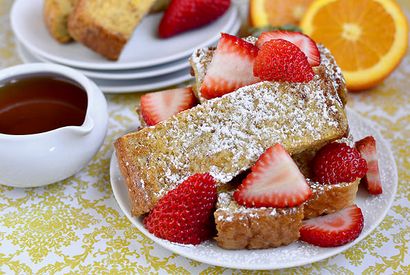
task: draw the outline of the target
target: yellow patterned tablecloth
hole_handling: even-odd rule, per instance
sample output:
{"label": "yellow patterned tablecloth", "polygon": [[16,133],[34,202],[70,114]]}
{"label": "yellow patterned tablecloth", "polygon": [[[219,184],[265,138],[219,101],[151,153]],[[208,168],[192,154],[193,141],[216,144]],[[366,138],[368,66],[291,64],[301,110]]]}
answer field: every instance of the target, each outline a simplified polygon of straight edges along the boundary
{"label": "yellow patterned tablecloth", "polygon": [[[12,274],[53,273],[144,273],[181,274],[198,273],[205,274],[234,273],[238,275],[241,271],[206,265],[177,255],[159,247],[147,238],[134,227],[121,212],[113,196],[109,180],[109,161],[113,150],[112,142],[126,130],[138,125],[138,119],[133,110],[139,98],[140,94],[108,95],[110,121],[108,135],[102,148],[89,165],[76,175],[62,182],[42,188],[18,189],[0,186],[0,273]],[[365,239],[355,246],[343,253],[320,262],[296,268],[277,271],[285,274],[304,273],[373,274],[377,273],[390,274],[410,274],[409,241],[410,237],[410,55],[409,52],[401,65],[381,86],[368,92],[350,95],[349,106],[376,123],[384,136],[389,142],[395,156],[399,173],[399,187],[393,206],[380,226]],[[0,0],[0,68],[20,63],[15,50],[14,40],[9,23],[9,12],[12,0]],[[410,10],[410,3],[406,0],[401,0],[402,4]],[[247,274],[265,274],[269,272],[258,272],[242,271]]]}

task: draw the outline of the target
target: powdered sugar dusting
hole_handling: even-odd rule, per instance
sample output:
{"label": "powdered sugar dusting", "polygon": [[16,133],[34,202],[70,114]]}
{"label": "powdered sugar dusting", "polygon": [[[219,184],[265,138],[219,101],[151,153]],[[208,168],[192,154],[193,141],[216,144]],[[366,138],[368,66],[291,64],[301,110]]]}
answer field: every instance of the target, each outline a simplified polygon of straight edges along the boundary
{"label": "powdered sugar dusting", "polygon": [[193,53],[190,60],[191,64],[195,64],[199,78],[202,79],[204,78],[206,70],[208,65],[212,59],[213,50],[212,49],[204,48],[199,48],[201,49],[196,49]]}
{"label": "powdered sugar dusting", "polygon": [[[241,172],[248,169],[267,148],[275,143],[281,143],[289,153],[298,153],[316,144],[340,137],[346,132],[347,123],[344,111],[344,106],[339,97],[338,93],[330,83],[329,79],[334,70],[327,70],[319,67],[313,80],[308,83],[294,83],[262,82],[241,88],[220,98],[215,98],[171,118],[153,127],[140,131],[148,137],[141,140],[138,145],[144,153],[137,156],[144,166],[136,170],[146,171],[140,175],[146,181],[154,181],[164,188],[153,190],[155,196],[160,197],[169,190],[174,188],[191,174],[201,172],[208,172],[220,183],[226,183]],[[149,170],[156,171],[147,176]],[[204,55],[208,52],[204,50],[200,56]]]}
{"label": "powdered sugar dusting", "polygon": [[[228,182],[239,173],[249,168],[268,147],[275,143],[280,143],[289,151],[300,151],[317,142],[322,142],[341,134],[345,132],[346,123],[342,104],[335,91],[328,91],[321,78],[316,75],[316,80],[306,84],[295,83],[291,84],[263,82],[242,88],[235,92],[216,99],[211,100],[178,115],[163,123],[159,130],[155,127],[147,128],[150,141],[146,144],[140,144],[150,150],[152,141],[163,143],[162,150],[154,149],[151,154],[156,158],[156,162],[147,162],[147,167],[141,171],[158,167],[156,178],[167,189],[173,188],[194,172],[208,172],[219,182],[224,183]],[[162,195],[164,188],[156,194]],[[336,106],[335,110],[328,106]]]}
{"label": "powdered sugar dusting", "polygon": [[265,213],[267,212],[272,217],[280,215],[291,215],[296,213],[299,209],[298,207],[284,208],[261,207],[257,208],[252,208],[239,205],[236,202],[233,198],[233,191],[229,192],[223,192],[218,195],[217,208],[217,217],[218,221],[232,222],[235,216],[240,217],[239,219],[253,218],[257,218],[261,212]]}
{"label": "powdered sugar dusting", "polygon": [[[287,246],[275,248],[250,251],[245,249],[241,250],[226,250],[218,247],[214,241],[207,241],[197,246],[176,244],[163,240],[157,238],[146,231],[141,218],[130,218],[132,222],[150,238],[161,245],[154,245],[156,251],[161,251],[164,247],[191,259],[216,265],[235,268],[254,269],[254,270],[283,268],[311,263],[334,255],[347,249],[367,236],[379,223],[385,215],[394,197],[397,187],[397,170],[395,166],[395,161],[387,144],[379,133],[375,130],[370,123],[348,109],[349,127],[356,141],[368,135],[372,135],[377,139],[378,154],[383,190],[383,194],[376,196],[369,195],[364,189],[360,187],[356,201],[356,203],[362,210],[365,220],[365,225],[363,231],[357,240],[344,246],[335,248],[322,248],[313,246],[300,241],[295,242]],[[122,209],[131,217],[127,192],[119,193],[117,189],[126,188],[123,180],[116,182],[116,180],[120,174],[118,166],[111,176],[111,182],[118,188],[113,188],[116,199],[121,203],[119,204],[127,207]]]}

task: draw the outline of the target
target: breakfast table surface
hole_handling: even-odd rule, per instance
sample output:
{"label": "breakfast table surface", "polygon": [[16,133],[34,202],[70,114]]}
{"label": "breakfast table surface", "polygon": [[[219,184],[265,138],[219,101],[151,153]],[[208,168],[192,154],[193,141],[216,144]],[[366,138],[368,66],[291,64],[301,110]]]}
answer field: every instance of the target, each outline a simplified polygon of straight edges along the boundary
{"label": "breakfast table surface", "polygon": [[[391,209],[381,224],[366,238],[345,252],[319,262],[299,267],[274,271],[243,271],[208,265],[182,257],[158,246],[133,226],[120,209],[113,195],[110,183],[109,171],[110,159],[113,152],[113,141],[125,132],[138,127],[139,119],[135,112],[141,93],[106,95],[109,112],[109,129],[104,144],[88,166],[72,177],[61,182],[38,188],[17,189],[0,185],[0,273],[10,274],[55,273],[133,273],[188,274],[192,273],[209,274],[256,274],[279,273],[287,274],[302,273],[373,274],[377,273],[390,274],[410,274],[409,244],[410,240],[410,57],[409,50],[402,63],[384,83],[369,91],[349,95],[349,106],[366,118],[372,121],[388,142],[395,157],[399,176],[398,191]],[[14,38],[10,27],[9,16],[12,0],[0,0],[0,69],[21,63],[16,51]],[[405,7],[408,18],[410,14],[410,1],[402,0],[401,5]]]}

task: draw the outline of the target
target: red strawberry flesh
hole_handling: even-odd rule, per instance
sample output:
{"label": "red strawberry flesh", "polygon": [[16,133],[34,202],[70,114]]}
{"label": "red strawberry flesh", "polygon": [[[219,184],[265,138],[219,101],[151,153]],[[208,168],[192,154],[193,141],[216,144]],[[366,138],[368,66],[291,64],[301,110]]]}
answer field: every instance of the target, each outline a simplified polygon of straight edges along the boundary
{"label": "red strawberry flesh", "polygon": [[262,80],[272,81],[293,82],[310,82],[314,77],[314,72],[309,64],[306,56],[299,48],[290,42],[282,39],[275,39],[264,43],[256,58],[253,70],[254,75],[258,77]]}
{"label": "red strawberry flesh", "polygon": [[208,66],[201,88],[201,95],[207,99],[215,98],[234,91],[244,86],[254,84],[260,80],[253,75],[253,67],[255,59],[258,53],[258,48],[242,39],[228,34],[223,34],[218,44],[211,62]]}
{"label": "red strawberry flesh", "polygon": [[214,21],[223,15],[228,9],[230,5],[230,0],[172,0],[161,21],[159,27],[159,36],[162,38],[168,38],[176,35],[208,24]]}
{"label": "red strawberry flesh", "polygon": [[367,189],[370,194],[377,195],[382,193],[382,185],[381,183],[377,156],[376,141],[373,136],[368,136],[361,140],[356,142],[356,147],[360,153],[362,157],[366,160],[367,164],[368,170],[362,181],[366,185]]}
{"label": "red strawberry flesh", "polygon": [[328,144],[319,150],[313,160],[313,167],[314,179],[319,182],[325,184],[334,184],[346,182],[354,182],[357,178],[361,178],[367,173],[367,166],[366,161],[362,158],[360,154],[356,149],[351,147],[344,143],[333,142],[333,143]]}
{"label": "red strawberry flesh", "polygon": [[196,98],[191,88],[182,88],[150,93],[146,94],[141,97],[141,113],[144,120],[148,126],[152,126],[162,121],[167,119],[176,114],[182,111],[189,109],[198,103],[197,102]]}
{"label": "red strawberry flesh", "polygon": [[300,205],[310,197],[312,193],[303,176],[289,155],[279,143],[268,149],[258,160],[252,168],[250,173],[234,193],[234,199],[240,204],[249,207],[290,207]]}
{"label": "red strawberry flesh", "polygon": [[323,247],[334,247],[343,245],[356,239],[360,234],[364,225],[364,220],[362,212],[356,205],[352,205],[335,213],[306,220],[303,221],[302,227],[300,230],[300,239],[311,244]]}
{"label": "red strawberry flesh", "polygon": [[217,197],[217,192],[215,180],[208,174],[195,174],[187,179],[160,199],[154,208],[144,220],[144,224],[148,231],[158,237],[174,242],[185,244],[198,244],[210,238],[214,231],[213,213]]}
{"label": "red strawberry flesh", "polygon": [[306,56],[311,67],[320,65],[320,53],[315,42],[309,37],[299,32],[294,32],[278,30],[278,31],[263,32],[259,37],[256,43],[256,47],[260,48],[267,42],[274,39],[282,39],[290,42],[297,46]]}

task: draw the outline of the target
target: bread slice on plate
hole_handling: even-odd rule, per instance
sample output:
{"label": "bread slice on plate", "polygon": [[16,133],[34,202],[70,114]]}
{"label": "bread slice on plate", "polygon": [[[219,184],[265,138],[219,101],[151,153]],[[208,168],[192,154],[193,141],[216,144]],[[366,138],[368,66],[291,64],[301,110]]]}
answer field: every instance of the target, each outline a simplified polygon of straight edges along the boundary
{"label": "bread slice on plate", "polygon": [[49,32],[54,39],[61,43],[65,43],[70,42],[72,38],[68,31],[67,25],[68,23],[68,18],[78,1],[79,0],[44,0],[43,13],[44,21]]}
{"label": "bread slice on plate", "polygon": [[140,0],[120,1],[108,0],[104,1],[94,0],[79,0],[79,2],[70,16],[68,22],[68,30],[70,34],[74,39],[107,58],[111,60],[118,60],[123,48],[131,37],[136,27],[142,19],[149,11],[155,0]]}
{"label": "bread slice on plate", "polygon": [[214,214],[217,232],[216,239],[218,246],[227,249],[257,249],[275,247],[289,244],[295,241],[299,238],[299,230],[302,226],[303,214],[303,206],[288,208],[271,208],[267,207],[257,208],[248,208],[238,205],[232,196],[233,192],[223,192],[218,195],[217,209]]}
{"label": "bread slice on plate", "polygon": [[297,207],[287,208],[273,208],[269,207],[255,208],[249,208],[237,204],[233,198],[231,190],[224,190],[219,193],[216,211],[214,213],[217,232],[215,239],[220,247],[227,249],[259,249],[276,247],[289,244],[299,239],[299,231],[302,225],[302,220],[336,212],[354,203],[360,179],[348,183],[328,184],[321,184],[313,181],[308,178],[312,176],[309,168],[312,159],[319,148],[312,148],[312,149],[293,156],[293,158],[301,171],[307,179],[307,182],[312,191],[312,196],[303,204]]}
{"label": "bread slice on plate", "polygon": [[221,184],[227,183],[240,173],[250,168],[262,153],[273,144],[280,143],[292,155],[343,137],[347,131],[348,126],[344,106],[334,85],[334,72],[327,70],[323,67],[318,69],[314,80],[307,83],[279,83],[263,82],[244,87],[222,97],[207,101],[193,108],[178,114],[168,120],[137,132],[128,134],[118,139],[115,144],[119,165],[128,185],[132,206],[132,213],[137,216],[149,212],[160,198],[192,174],[208,172]]}

